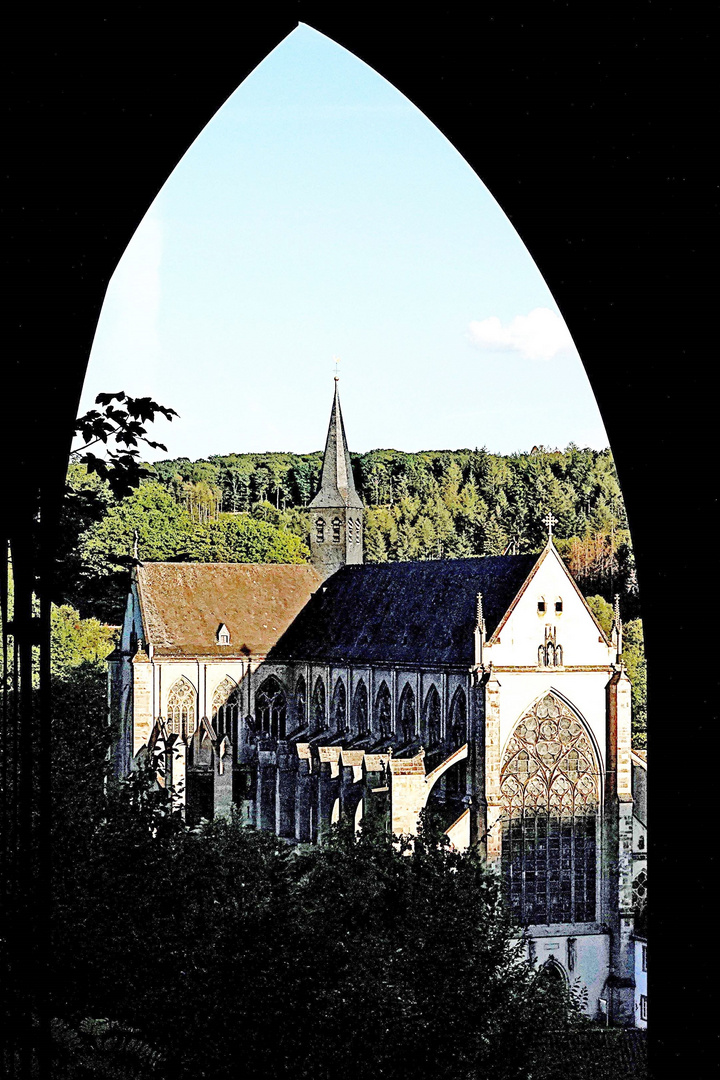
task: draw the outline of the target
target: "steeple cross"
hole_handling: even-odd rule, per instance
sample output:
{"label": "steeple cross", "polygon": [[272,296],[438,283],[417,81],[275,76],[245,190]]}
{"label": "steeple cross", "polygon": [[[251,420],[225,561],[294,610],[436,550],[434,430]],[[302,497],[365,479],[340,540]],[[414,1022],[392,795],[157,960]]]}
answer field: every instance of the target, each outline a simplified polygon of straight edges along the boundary
{"label": "steeple cross", "polygon": [[548,541],[552,538],[553,533],[552,531],[553,527],[557,522],[557,518],[549,511],[548,511],[543,520],[548,530]]}
{"label": "steeple cross", "polygon": [[335,365],[335,381],[339,381],[339,371],[338,367],[340,360],[338,356],[333,357]]}

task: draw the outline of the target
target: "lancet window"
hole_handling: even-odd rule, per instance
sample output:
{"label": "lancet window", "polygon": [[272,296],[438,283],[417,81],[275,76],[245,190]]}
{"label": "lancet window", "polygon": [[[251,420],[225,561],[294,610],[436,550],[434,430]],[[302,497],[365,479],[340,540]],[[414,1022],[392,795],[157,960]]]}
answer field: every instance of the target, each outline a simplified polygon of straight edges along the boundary
{"label": "lancet window", "polygon": [[326,696],[324,683],[321,678],[318,678],[315,684],[312,703],[312,725],[314,731],[321,731],[325,729],[326,725]]}
{"label": "lancet window", "polygon": [[339,543],[341,539],[341,522],[340,518],[335,517],[332,521],[332,538],[334,543]]}
{"label": "lancet window", "polygon": [[213,695],[212,706],[212,720],[214,728],[218,737],[227,736],[232,740],[236,738],[238,723],[242,709],[242,689],[227,675],[216,689]]}
{"label": "lancet window", "polygon": [[422,733],[423,741],[430,747],[438,746],[441,738],[441,706],[440,697],[435,686],[431,686],[426,696],[424,709]]}
{"label": "lancet window", "polygon": [[297,729],[303,729],[306,725],[306,702],[307,698],[306,683],[304,678],[301,674],[296,682],[295,691],[295,719]]}
{"label": "lancet window", "polygon": [[377,694],[375,704],[375,716],[377,731],[381,737],[389,737],[392,729],[391,710],[391,696],[387,684],[383,681]]}
{"label": "lancet window", "polygon": [[409,684],[406,684],[401,694],[399,711],[400,715],[400,723],[403,740],[405,744],[412,742],[416,733],[416,721],[415,696],[413,691]]}
{"label": "lancet window", "polygon": [[357,687],[354,697],[353,708],[353,725],[358,735],[362,736],[368,734],[369,730],[369,718],[368,697],[367,688],[362,680]]}
{"label": "lancet window", "polygon": [[317,518],[315,523],[316,529],[316,541],[320,543],[324,542],[325,536],[325,522],[322,517]]}
{"label": "lancet window", "polygon": [[347,725],[347,697],[345,687],[341,679],[338,679],[335,686],[332,705],[332,712],[335,729],[339,732],[345,732]]}
{"label": "lancet window", "polygon": [[169,691],[167,711],[167,726],[170,733],[178,734],[185,738],[191,737],[195,730],[197,721],[195,688],[183,677],[175,682]]}
{"label": "lancet window", "polygon": [[453,747],[462,747],[467,740],[467,702],[465,692],[462,688],[458,688],[453,698],[450,714],[450,730]]}
{"label": "lancet window", "polygon": [[596,909],[596,838],[599,798],[597,761],[588,734],[577,716],[555,694],[547,693],[518,723],[505,751],[501,770],[502,816],[502,871],[513,917],[522,924],[543,924],[567,922],[594,922]]}
{"label": "lancet window", "polygon": [[258,689],[255,696],[255,713],[258,730],[263,734],[272,738],[279,739],[285,739],[287,707],[285,694],[279,682],[274,676],[269,676]]}

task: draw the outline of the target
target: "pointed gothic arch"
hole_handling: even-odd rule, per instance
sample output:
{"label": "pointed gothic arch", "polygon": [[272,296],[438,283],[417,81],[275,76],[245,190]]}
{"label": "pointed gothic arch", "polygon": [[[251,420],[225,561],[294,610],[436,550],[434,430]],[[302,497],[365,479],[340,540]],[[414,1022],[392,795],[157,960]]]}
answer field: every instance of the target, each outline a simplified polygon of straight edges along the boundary
{"label": "pointed gothic arch", "polygon": [[295,683],[294,704],[295,720],[296,728],[301,730],[305,728],[307,724],[306,710],[307,694],[306,682],[304,676],[300,675]]}
{"label": "pointed gothic arch", "polygon": [[456,748],[462,746],[467,740],[468,735],[467,726],[467,699],[465,691],[461,686],[456,691],[453,697],[450,710],[449,736],[452,746]]}
{"label": "pointed gothic arch", "polygon": [[178,734],[187,739],[191,737],[196,729],[197,719],[196,693],[194,688],[187,678],[181,676],[171,687],[168,695],[167,712],[167,729],[169,734]]}
{"label": "pointed gothic arch", "polygon": [[433,748],[441,742],[441,703],[440,696],[435,686],[431,685],[426,696],[422,714],[421,727],[421,739],[428,748]]}
{"label": "pointed gothic arch", "polygon": [[392,731],[392,708],[390,692],[386,682],[383,680],[377,693],[375,701],[374,712],[375,730],[381,738],[389,737]]}
{"label": "pointed gothic arch", "polygon": [[409,683],[406,683],[401,693],[399,705],[399,726],[404,744],[410,743],[415,739],[416,731],[416,719],[415,696],[414,692]]}
{"label": "pointed gothic arch", "polygon": [[261,685],[255,693],[255,714],[258,731],[264,735],[276,739],[285,739],[286,727],[287,706],[285,693],[278,679],[274,676],[269,676]]}
{"label": "pointed gothic arch", "polygon": [[218,738],[227,736],[233,741],[237,741],[238,722],[242,713],[242,689],[230,676],[226,676],[216,688],[213,695],[211,716],[214,729]]}
{"label": "pointed gothic arch", "polygon": [[565,922],[594,922],[596,911],[596,838],[600,798],[598,760],[589,734],[578,715],[557,695],[550,691],[534,703],[517,723],[504,751],[500,782],[503,809],[501,861],[503,876],[513,916],[522,924],[543,924]]}
{"label": "pointed gothic arch", "polygon": [[317,677],[315,684],[313,694],[311,714],[311,720],[312,730],[318,732],[325,730],[326,726],[326,695],[325,686],[322,677]]}
{"label": "pointed gothic arch", "polygon": [[332,702],[332,715],[334,727],[338,733],[344,732],[347,728],[347,696],[344,683],[342,679],[338,678],[335,685]]}
{"label": "pointed gothic arch", "polygon": [[369,715],[368,694],[365,682],[361,679],[355,691],[353,703],[352,718],[353,727],[358,736],[366,736],[369,732]]}

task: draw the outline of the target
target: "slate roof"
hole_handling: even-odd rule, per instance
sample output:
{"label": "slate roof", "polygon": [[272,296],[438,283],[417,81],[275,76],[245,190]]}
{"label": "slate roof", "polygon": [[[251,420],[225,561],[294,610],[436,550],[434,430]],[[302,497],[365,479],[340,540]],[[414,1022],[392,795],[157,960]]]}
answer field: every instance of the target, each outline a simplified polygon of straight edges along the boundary
{"label": "slate roof", "polygon": [[[158,563],[142,563],[137,569],[137,582],[146,638],[160,656],[211,656],[236,657],[244,654],[265,655],[301,611],[324,578],[311,565],[200,563]],[[230,632],[230,645],[220,646],[217,641],[217,630],[224,623]]]}
{"label": "slate roof", "polygon": [[269,660],[313,660],[335,662],[386,662],[396,664],[455,664],[469,667],[474,661],[474,634],[477,592],[482,592],[487,638],[493,633],[538,560],[538,554],[451,560],[427,561],[344,567],[328,578],[269,653]]}
{"label": "slate roof", "polygon": [[348,507],[362,509],[363,504],[355,488],[351,464],[340,406],[338,386],[338,381],[336,377],[334,397],[323,459],[320,488],[310,503],[310,508]]}

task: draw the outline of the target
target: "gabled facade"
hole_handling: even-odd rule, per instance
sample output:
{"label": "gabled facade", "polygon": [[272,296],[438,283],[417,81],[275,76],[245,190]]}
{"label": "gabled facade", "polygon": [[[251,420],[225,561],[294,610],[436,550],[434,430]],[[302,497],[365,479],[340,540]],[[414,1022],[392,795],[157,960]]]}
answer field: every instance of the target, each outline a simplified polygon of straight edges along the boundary
{"label": "gabled facade", "polygon": [[528,934],[528,948],[539,964],[551,961],[566,978],[586,985],[591,1015],[607,1008],[614,1023],[633,1024],[635,1015],[634,886],[645,827],[633,813],[633,761],[630,743],[630,684],[621,662],[621,625],[618,613],[611,640],[605,636],[549,539],[541,554],[364,566],[362,560],[362,506],[355,490],[336,386],[320,489],[310,506],[313,565],[141,564],[134,575],[119,649],[110,663],[111,709],[123,728],[116,755],[117,773],[126,774],[141,756],[154,758],[159,782],[171,788],[176,809],[191,820],[236,808],[246,822],[275,832],[290,842],[316,842],[333,823],[381,813],[394,833],[414,833],[421,810],[433,803],[454,845],[478,845],[503,876],[511,909]]}

